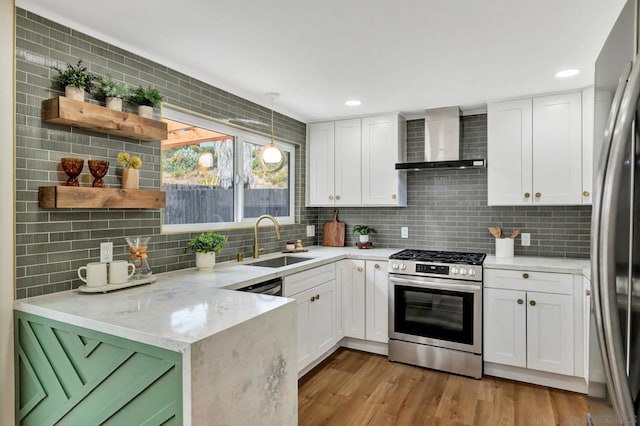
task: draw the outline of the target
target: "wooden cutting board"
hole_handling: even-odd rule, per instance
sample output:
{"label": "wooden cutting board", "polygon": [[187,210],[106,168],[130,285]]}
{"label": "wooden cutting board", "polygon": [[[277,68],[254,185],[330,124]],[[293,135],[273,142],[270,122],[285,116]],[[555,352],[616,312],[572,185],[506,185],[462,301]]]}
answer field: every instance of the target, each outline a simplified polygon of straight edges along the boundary
{"label": "wooden cutting board", "polygon": [[334,209],[334,216],[332,221],[326,222],[324,223],[323,238],[322,246],[339,247],[344,247],[345,243],[345,223],[338,222],[337,218],[339,211],[338,209]]}

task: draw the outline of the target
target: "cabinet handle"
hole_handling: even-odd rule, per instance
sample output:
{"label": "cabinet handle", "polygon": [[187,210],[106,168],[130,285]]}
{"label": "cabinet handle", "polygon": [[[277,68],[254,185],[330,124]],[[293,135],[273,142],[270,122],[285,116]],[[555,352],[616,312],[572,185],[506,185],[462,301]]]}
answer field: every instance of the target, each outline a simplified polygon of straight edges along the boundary
{"label": "cabinet handle", "polygon": [[376,269],[380,269],[380,265],[379,264],[375,264],[374,267]]}
{"label": "cabinet handle", "polygon": [[536,192],[535,195],[536,198],[540,198],[542,194],[540,192]]}
{"label": "cabinet handle", "polygon": [[335,198],[331,195],[329,195],[328,199],[331,200],[333,200]]}
{"label": "cabinet handle", "polygon": [[524,198],[528,198],[526,199],[530,198],[531,194],[529,192],[525,192],[524,194]]}
{"label": "cabinet handle", "polygon": [[338,195],[336,195],[335,198],[336,200],[340,200],[341,197]]}
{"label": "cabinet handle", "polygon": [[359,266],[358,268],[357,266],[357,271],[360,272],[364,271],[363,270],[363,268]]}
{"label": "cabinet handle", "polygon": [[320,299],[320,295],[318,293],[315,297],[316,300],[319,300]]}
{"label": "cabinet handle", "polygon": [[588,197],[590,196],[590,192],[588,191],[583,191],[583,195],[584,197]]}
{"label": "cabinet handle", "polygon": [[536,304],[535,300],[532,300],[528,303],[532,306],[536,306]]}
{"label": "cabinet handle", "polygon": [[396,194],[392,194],[391,197],[394,201],[397,197],[397,195]]}
{"label": "cabinet handle", "polygon": [[520,305],[522,305],[524,303],[523,299],[517,299],[517,303]]}
{"label": "cabinet handle", "polygon": [[523,273],[523,277],[524,279],[528,279],[529,278],[529,274],[527,273]]}
{"label": "cabinet handle", "polygon": [[588,289],[585,290],[585,295],[587,296],[591,296],[591,291]]}
{"label": "cabinet handle", "polygon": [[310,299],[311,302],[314,302],[316,300],[315,296],[312,296]]}

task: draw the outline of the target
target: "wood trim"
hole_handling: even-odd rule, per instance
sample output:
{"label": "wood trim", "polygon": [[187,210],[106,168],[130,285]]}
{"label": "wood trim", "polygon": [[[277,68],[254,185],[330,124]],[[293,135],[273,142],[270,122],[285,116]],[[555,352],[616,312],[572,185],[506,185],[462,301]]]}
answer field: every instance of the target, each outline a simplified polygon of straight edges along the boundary
{"label": "wood trim", "polygon": [[135,114],[113,110],[108,108],[60,96],[55,98],[42,101],[42,118],[43,122],[70,126],[96,132],[109,134],[147,141],[154,141],[167,139],[167,124],[161,121],[145,118]]}
{"label": "wood trim", "polygon": [[52,186],[48,187],[39,187],[38,198],[40,208],[165,208],[165,193],[161,191],[83,187],[59,186]]}

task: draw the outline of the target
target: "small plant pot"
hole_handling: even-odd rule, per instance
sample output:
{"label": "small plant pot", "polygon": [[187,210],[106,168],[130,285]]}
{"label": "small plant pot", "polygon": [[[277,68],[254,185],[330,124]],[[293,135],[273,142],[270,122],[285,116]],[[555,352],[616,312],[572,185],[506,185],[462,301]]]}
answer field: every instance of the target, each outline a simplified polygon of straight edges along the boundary
{"label": "small plant pot", "polygon": [[139,170],[132,168],[124,168],[122,176],[122,186],[121,184],[122,189],[135,189],[135,190],[139,189]]}
{"label": "small plant pot", "polygon": [[107,108],[110,109],[118,111],[122,111],[122,108],[123,102],[121,98],[113,97],[106,97],[105,101],[106,105]]}
{"label": "small plant pot", "polygon": [[83,89],[81,88],[76,87],[72,86],[66,86],[65,89],[65,97],[75,100],[84,102],[85,98],[85,93]]}
{"label": "small plant pot", "polygon": [[151,106],[143,105],[139,105],[137,108],[138,114],[139,116],[147,118],[153,118],[153,109]]}
{"label": "small plant pot", "polygon": [[212,271],[215,264],[215,257],[216,253],[214,252],[205,253],[201,252],[196,252],[196,265],[199,271]]}
{"label": "small plant pot", "polygon": [[359,242],[361,243],[365,243],[369,242],[369,235],[359,235]]}

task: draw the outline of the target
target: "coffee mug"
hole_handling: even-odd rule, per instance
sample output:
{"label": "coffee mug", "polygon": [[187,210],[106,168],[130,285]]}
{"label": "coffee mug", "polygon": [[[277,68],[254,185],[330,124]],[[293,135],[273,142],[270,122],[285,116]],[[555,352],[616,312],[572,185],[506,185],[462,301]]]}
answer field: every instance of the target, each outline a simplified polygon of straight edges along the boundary
{"label": "coffee mug", "polygon": [[[82,281],[86,283],[88,287],[96,287],[103,286],[107,284],[107,268],[106,263],[95,262],[91,262],[86,265],[79,268],[78,271],[78,276]],[[83,277],[81,273],[84,269],[87,278]]]}
{"label": "coffee mug", "polygon": [[[112,261],[109,265],[109,284],[119,284],[127,282],[129,278],[131,278],[135,272],[135,266],[133,263],[129,263],[125,260],[119,260],[117,261]],[[129,268],[131,271],[129,272]]]}

